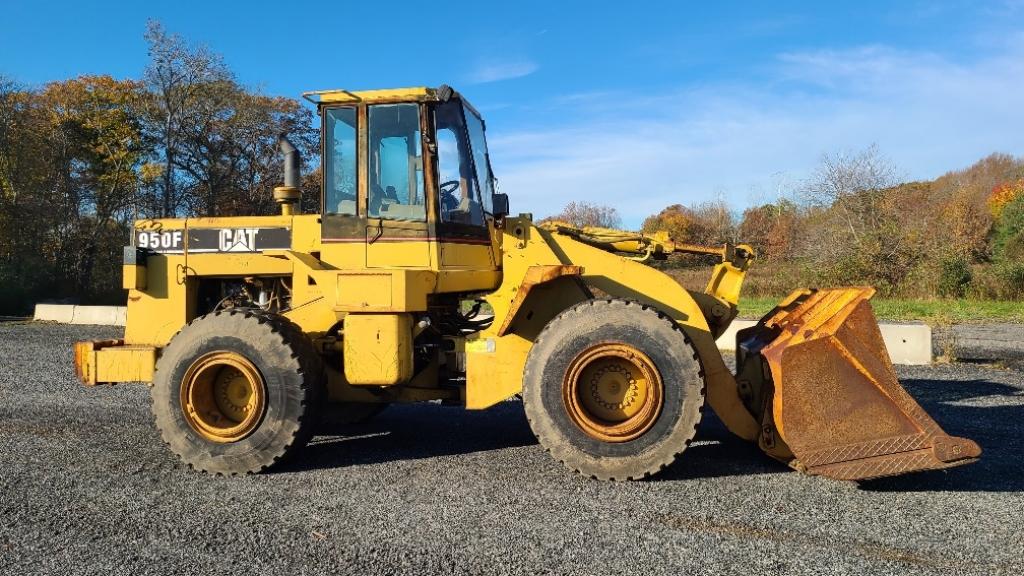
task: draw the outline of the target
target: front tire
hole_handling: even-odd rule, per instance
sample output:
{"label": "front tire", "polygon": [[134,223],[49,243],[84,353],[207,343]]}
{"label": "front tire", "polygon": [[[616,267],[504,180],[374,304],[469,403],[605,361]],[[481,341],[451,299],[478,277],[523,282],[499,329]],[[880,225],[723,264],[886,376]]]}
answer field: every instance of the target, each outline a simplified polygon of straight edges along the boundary
{"label": "front tire", "polygon": [[255,310],[227,310],[198,318],[179,332],[164,350],[157,364],[152,395],[152,407],[157,425],[165,442],[184,462],[196,470],[221,474],[240,474],[260,472],[287,458],[307,443],[312,434],[324,392],[324,374],[321,360],[309,340],[298,327],[285,318]]}
{"label": "front tire", "polygon": [[523,397],[527,418],[540,443],[557,459],[576,472],[604,480],[629,480],[647,477],[670,465],[692,441],[703,412],[705,385],[697,353],[682,330],[672,319],[649,307],[625,299],[587,300],[559,314],[544,328],[528,355],[524,377]]}

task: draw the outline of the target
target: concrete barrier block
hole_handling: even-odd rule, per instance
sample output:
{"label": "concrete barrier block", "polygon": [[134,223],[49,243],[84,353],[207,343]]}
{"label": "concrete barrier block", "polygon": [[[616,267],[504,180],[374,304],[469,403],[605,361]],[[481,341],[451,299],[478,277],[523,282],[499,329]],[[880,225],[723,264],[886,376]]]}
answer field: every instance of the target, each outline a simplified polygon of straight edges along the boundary
{"label": "concrete barrier block", "polygon": [[124,307],[108,306],[75,306],[73,316],[70,323],[80,325],[124,325]]}
{"label": "concrete barrier block", "polygon": [[[932,338],[930,326],[923,324],[880,324],[882,336],[891,359],[894,364],[910,365],[926,365],[932,362]],[[736,333],[740,330],[755,325],[756,321],[744,320],[736,320],[716,342],[721,351],[735,351]]]}
{"label": "concrete barrier block", "polygon": [[932,363],[932,337],[930,325],[922,324],[881,324],[881,330],[882,336],[891,359],[894,364],[911,365],[926,365]]}
{"label": "concrete barrier block", "polygon": [[37,304],[35,307],[34,320],[41,321],[47,321],[63,323],[71,323],[74,313],[75,306],[71,305],[47,304]]}
{"label": "concrete barrier block", "polygon": [[733,321],[724,333],[717,339],[716,343],[720,350],[725,351],[734,351],[736,347],[736,335],[738,331],[756,325],[756,321],[738,319]]}

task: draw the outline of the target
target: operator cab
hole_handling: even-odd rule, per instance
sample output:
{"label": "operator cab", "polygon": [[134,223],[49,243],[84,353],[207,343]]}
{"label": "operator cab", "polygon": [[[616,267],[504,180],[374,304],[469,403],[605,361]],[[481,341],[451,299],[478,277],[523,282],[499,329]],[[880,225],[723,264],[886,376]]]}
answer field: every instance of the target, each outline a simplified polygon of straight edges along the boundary
{"label": "operator cab", "polygon": [[359,92],[337,91],[306,93],[306,98],[317,104],[323,122],[322,139],[322,241],[325,245],[333,243],[365,243],[366,267],[496,268],[500,262],[494,231],[507,213],[507,197],[496,193],[487,148],[484,123],[478,112],[459,94],[445,85],[437,89],[421,88]]}

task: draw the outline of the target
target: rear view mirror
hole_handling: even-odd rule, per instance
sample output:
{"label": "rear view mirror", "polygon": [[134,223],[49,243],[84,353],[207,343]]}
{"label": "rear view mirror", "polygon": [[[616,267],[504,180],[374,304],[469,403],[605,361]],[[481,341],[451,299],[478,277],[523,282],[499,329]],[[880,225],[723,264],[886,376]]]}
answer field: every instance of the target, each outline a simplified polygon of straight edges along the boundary
{"label": "rear view mirror", "polygon": [[494,193],[492,197],[493,209],[493,214],[495,218],[503,218],[509,214],[509,202],[507,194],[501,193]]}

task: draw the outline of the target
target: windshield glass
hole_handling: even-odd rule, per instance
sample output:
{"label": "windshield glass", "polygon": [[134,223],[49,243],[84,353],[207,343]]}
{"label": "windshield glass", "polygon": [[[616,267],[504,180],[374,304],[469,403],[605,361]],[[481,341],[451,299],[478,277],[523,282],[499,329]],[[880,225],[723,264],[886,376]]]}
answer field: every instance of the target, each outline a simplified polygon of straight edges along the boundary
{"label": "windshield glass", "polygon": [[435,113],[436,130],[440,216],[442,222],[481,226],[485,225],[483,204],[480,197],[480,187],[473,166],[473,159],[466,126],[463,119],[462,105],[454,99],[437,106]]}
{"label": "windshield glass", "polygon": [[356,110],[352,108],[336,108],[326,110],[326,127],[324,155],[325,213],[355,215],[356,211],[357,186],[356,169]]}
{"label": "windshield glass", "polygon": [[373,105],[369,109],[369,198],[368,215],[374,217],[401,220],[425,220],[426,216],[419,115],[419,108],[417,104]]}
{"label": "windshield glass", "polygon": [[483,121],[469,108],[464,106],[466,123],[469,135],[477,178],[480,188],[480,194],[484,211],[489,214],[493,214],[493,204],[492,200],[493,188],[493,181],[485,137],[485,131]]}

